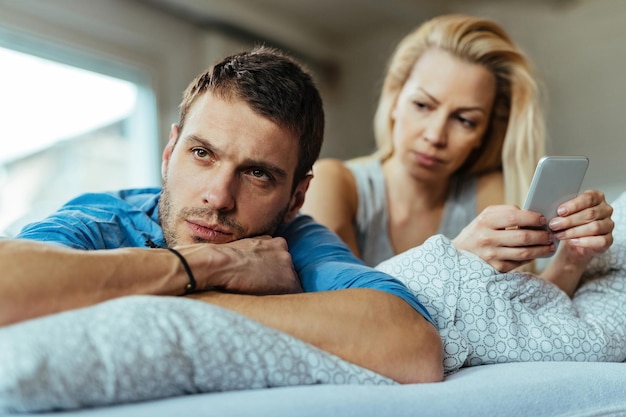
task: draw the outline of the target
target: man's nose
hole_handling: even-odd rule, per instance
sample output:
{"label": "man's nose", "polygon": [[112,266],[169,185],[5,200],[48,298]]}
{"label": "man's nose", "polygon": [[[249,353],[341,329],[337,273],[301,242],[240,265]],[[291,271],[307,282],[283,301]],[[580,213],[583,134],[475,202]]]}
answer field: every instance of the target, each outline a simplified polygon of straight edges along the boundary
{"label": "man's nose", "polygon": [[237,173],[227,167],[216,167],[209,172],[209,178],[204,189],[203,196],[203,203],[207,205],[212,209],[218,211],[229,211],[233,210],[235,206],[237,189],[238,185],[237,178]]}

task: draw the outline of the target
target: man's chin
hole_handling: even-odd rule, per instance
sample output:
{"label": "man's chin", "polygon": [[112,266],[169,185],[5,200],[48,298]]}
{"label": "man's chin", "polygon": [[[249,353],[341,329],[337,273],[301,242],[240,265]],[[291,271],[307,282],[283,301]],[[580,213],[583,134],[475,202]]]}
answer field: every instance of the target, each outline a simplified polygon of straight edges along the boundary
{"label": "man's chin", "polygon": [[227,237],[205,238],[196,236],[192,236],[194,237],[189,238],[189,243],[192,244],[204,243],[205,244],[223,244],[232,242],[239,239],[236,239],[231,236]]}
{"label": "man's chin", "polygon": [[230,236],[226,236],[211,238],[190,235],[182,236],[179,235],[174,238],[166,239],[167,243],[169,247],[175,247],[198,244],[223,244],[232,242],[236,240]]}

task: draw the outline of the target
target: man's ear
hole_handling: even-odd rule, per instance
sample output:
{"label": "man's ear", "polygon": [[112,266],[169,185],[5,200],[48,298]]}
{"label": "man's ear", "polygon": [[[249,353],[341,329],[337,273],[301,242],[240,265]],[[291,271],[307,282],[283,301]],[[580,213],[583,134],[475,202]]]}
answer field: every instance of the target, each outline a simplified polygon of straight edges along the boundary
{"label": "man's ear", "polygon": [[306,191],[307,191],[311,180],[314,176],[311,174],[307,174],[299,183],[296,188],[291,199],[290,206],[288,211],[284,218],[283,222],[288,223],[294,220],[300,209],[304,203]]}
{"label": "man's ear", "polygon": [[167,170],[172,153],[177,140],[179,135],[179,128],[177,124],[172,124],[171,129],[169,135],[169,139],[167,144],[163,151],[162,156],[162,166],[161,168],[163,180],[166,176]]}

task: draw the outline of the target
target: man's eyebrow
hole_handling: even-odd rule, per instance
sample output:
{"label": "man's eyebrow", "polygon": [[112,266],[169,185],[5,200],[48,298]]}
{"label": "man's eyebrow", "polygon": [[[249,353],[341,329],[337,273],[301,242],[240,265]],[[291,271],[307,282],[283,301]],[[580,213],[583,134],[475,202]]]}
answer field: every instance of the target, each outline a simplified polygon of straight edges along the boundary
{"label": "man's eyebrow", "polygon": [[[271,173],[275,177],[283,179],[289,177],[286,171],[280,167],[274,164],[270,163],[266,161],[261,161],[249,158],[243,161],[243,165],[248,168],[254,168],[264,170]],[[184,138],[185,141],[189,141],[194,142],[210,151],[214,151],[216,149],[214,147],[208,140],[194,134],[192,134]]]}
{"label": "man's eyebrow", "polygon": [[271,163],[264,161],[260,161],[252,159],[246,159],[244,162],[245,166],[251,168],[260,169],[271,173],[276,178],[284,179],[288,177],[287,172],[283,169]]}
{"label": "man's eyebrow", "polygon": [[214,148],[209,141],[201,137],[194,134],[192,134],[182,139],[185,141],[190,141],[195,142],[200,145],[210,150],[214,149]]}

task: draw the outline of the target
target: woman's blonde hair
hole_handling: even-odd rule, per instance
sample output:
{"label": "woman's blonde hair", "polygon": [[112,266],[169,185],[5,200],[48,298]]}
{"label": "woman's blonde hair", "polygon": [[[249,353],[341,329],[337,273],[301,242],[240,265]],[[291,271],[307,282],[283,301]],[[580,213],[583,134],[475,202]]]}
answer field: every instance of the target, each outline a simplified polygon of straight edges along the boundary
{"label": "woman's blonde hair", "polygon": [[505,189],[505,199],[507,203],[522,205],[537,161],[545,153],[545,126],[540,104],[539,88],[529,61],[500,25],[490,20],[464,15],[455,14],[436,17],[422,24],[399,43],[390,61],[374,120],[374,131],[379,154],[384,158],[393,152],[392,136],[393,124],[391,113],[400,92],[415,64],[425,51],[435,48],[445,51],[464,61],[483,65],[493,73],[496,79],[496,95],[489,126],[480,147],[471,153],[460,171],[478,175],[495,170],[503,170]]}

